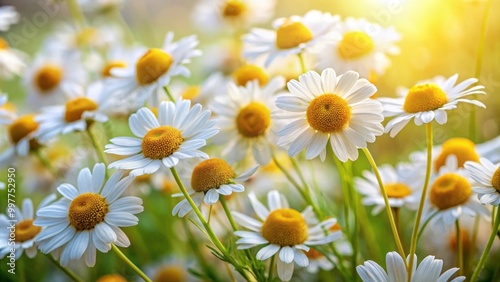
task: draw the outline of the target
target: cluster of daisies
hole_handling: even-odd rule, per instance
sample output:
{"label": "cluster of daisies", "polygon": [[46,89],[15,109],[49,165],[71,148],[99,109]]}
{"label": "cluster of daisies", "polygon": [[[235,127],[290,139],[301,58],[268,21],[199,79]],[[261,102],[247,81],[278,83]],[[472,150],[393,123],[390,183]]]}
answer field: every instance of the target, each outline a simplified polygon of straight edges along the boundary
{"label": "cluster of daisies", "polygon": [[[213,253],[247,280],[272,279],[275,272],[281,281],[291,281],[297,266],[312,272],[338,270],[343,279],[355,279],[348,269],[356,270],[362,281],[449,281],[459,269],[451,268],[442,273],[443,261],[430,254],[418,264],[414,249],[407,258],[400,252],[389,252],[386,257],[387,271],[371,259],[356,267],[360,260],[349,229],[350,217],[320,207],[336,205],[328,189],[333,189],[330,172],[305,168],[317,158],[323,166],[334,159],[345,186],[343,198],[355,201],[359,192],[363,206],[374,206],[371,214],[376,215],[386,209],[392,222],[401,209],[417,211],[415,217],[422,220],[421,231],[459,229],[466,216],[491,220],[493,212],[500,203],[500,138],[477,144],[465,138],[453,138],[424,152],[412,152],[408,161],[394,165],[384,164],[353,178],[347,167],[357,160],[361,151],[370,159],[368,145],[385,133],[394,138],[411,120],[418,126],[446,125],[448,112],[465,104],[485,108],[476,96],[485,93],[474,77],[458,82],[458,76],[432,78],[400,90],[397,98],[378,97],[374,82],[390,65],[390,56],[398,54],[399,33],[363,19],[345,18],[316,10],[270,21],[274,13],[275,1],[203,0],[192,13],[199,29],[216,34],[245,34],[227,46],[210,46],[202,51],[199,39],[194,35],[175,40],[174,32],[167,32],[163,45],[155,47],[140,46],[119,24],[85,23],[63,24],[47,38],[33,58],[9,45],[9,36],[0,37],[0,81],[20,77],[26,92],[24,103],[12,102],[0,92],[0,123],[3,133],[0,142],[0,162],[2,167],[18,167],[21,174],[33,169],[35,161],[50,181],[35,181],[36,191],[48,191],[36,210],[30,198],[24,198],[21,209],[15,208],[15,219],[0,214],[0,256],[5,257],[10,251],[8,228],[10,220],[16,220],[15,255],[18,260],[24,251],[32,259],[38,251],[52,256],[64,268],[83,261],[90,268],[96,264],[96,253],[133,245],[122,228],[140,224],[136,214],[149,211],[143,204],[150,194],[138,188],[142,183],[168,192],[177,201],[171,212],[172,216],[187,217],[211,240]],[[87,15],[113,22],[110,15],[117,14],[124,1],[81,1],[72,3]],[[202,54],[215,60],[202,66],[209,75],[199,84],[187,84],[192,71],[191,63],[203,59]],[[6,31],[20,19],[18,13],[10,7],[0,7],[0,31]],[[278,174],[289,181],[284,189],[275,189],[272,178]],[[235,243],[237,256],[219,240],[227,237]],[[165,272],[154,277],[184,277],[185,273]],[[72,146],[68,154],[61,154],[64,142]],[[307,203],[302,211],[293,208],[300,201]],[[269,24],[271,29],[251,27],[256,24]],[[498,229],[500,219],[496,216],[493,228]],[[463,281],[466,277],[458,276],[451,281]],[[259,182],[271,170],[269,179]],[[146,275],[139,270],[138,274],[147,281]],[[219,202],[224,210],[216,213]],[[28,173],[23,178],[39,176]]]}

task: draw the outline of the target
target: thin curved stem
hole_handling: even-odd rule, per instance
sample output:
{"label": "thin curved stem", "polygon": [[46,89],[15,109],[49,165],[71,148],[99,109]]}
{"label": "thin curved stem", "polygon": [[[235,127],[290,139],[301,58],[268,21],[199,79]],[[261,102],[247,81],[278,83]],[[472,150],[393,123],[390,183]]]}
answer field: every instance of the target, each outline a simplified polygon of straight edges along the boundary
{"label": "thin curved stem", "polygon": [[56,178],[58,177],[58,173],[57,169],[53,166],[52,165],[48,159],[43,155],[42,154],[40,149],[36,149],[35,151],[35,155],[36,155],[38,159],[47,170]]}
{"label": "thin curved stem", "polygon": [[95,135],[92,131],[90,127],[88,127],[87,130],[86,130],[90,138],[92,145],[97,153],[99,157],[101,162],[105,164],[106,168],[108,166],[105,155],[103,150],[101,150],[99,143],[96,136]]}
{"label": "thin curved stem", "polygon": [[170,91],[167,86],[164,86],[163,88],[165,92],[170,100],[171,101],[174,103],[176,102],[176,99],[175,99]]}
{"label": "thin curved stem", "polygon": [[219,200],[225,212],[228,219],[233,230],[234,231],[238,231],[237,226],[231,213],[227,204],[226,200],[225,200],[224,196],[221,195],[219,198]]}
{"label": "thin curved stem", "polygon": [[464,261],[463,246],[461,230],[459,220],[458,218],[455,222],[456,234],[457,253],[458,253],[457,257],[459,270],[458,273],[459,276],[463,275],[464,271]]}
{"label": "thin curved stem", "polygon": [[495,219],[493,228],[486,246],[474,271],[474,272],[470,281],[472,282],[476,281],[483,267],[495,238],[500,224],[500,208],[498,209],[497,210],[497,214]]}
{"label": "thin curved stem", "polygon": [[116,245],[112,244],[111,245],[112,249],[119,258],[123,261],[139,275],[143,280],[148,282],[152,282],[152,280],[148,278],[144,272],[143,272],[124,254],[121,251]]}
{"label": "thin curved stem", "polygon": [[74,272],[60,265],[58,261],[57,261],[49,254],[45,254],[46,257],[57,267],[63,272],[70,278],[74,281],[79,282],[83,282],[83,279],[79,278]]}
{"label": "thin curved stem", "polygon": [[306,73],[307,71],[305,64],[305,63],[302,53],[299,53],[298,56],[300,63],[302,73]]}
{"label": "thin curved stem", "polygon": [[83,29],[86,25],[86,21],[83,13],[78,3],[77,4],[77,0],[68,0],[68,6],[71,14],[74,19],[76,25],[79,30]]}
{"label": "thin curved stem", "polygon": [[273,255],[271,258],[271,259],[268,271],[268,281],[273,281],[273,272],[274,268],[275,260],[276,255]]}

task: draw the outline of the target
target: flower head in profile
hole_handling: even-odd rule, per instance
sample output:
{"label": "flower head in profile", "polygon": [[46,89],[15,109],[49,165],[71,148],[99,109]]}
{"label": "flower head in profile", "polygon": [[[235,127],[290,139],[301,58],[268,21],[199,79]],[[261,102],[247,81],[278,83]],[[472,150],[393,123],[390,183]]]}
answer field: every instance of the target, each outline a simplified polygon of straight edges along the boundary
{"label": "flower head in profile", "polygon": [[358,73],[350,71],[338,76],[332,68],[324,70],[320,75],[312,70],[300,76],[298,80],[290,80],[287,85],[291,95],[281,95],[276,100],[276,106],[284,111],[274,113],[275,119],[284,119],[288,124],[278,131],[278,146],[289,146],[288,153],[293,157],[306,148],[306,159],[312,159],[318,156],[324,161],[326,157],[326,146],[329,140],[334,153],[341,161],[356,160],[358,156],[358,148],[367,148],[367,142],[374,142],[377,136],[383,134],[382,117],[382,106],[379,102],[368,98],[376,92],[376,87],[364,79],[359,79]]}
{"label": "flower head in profile", "polygon": [[0,78],[5,79],[10,79],[17,75],[22,74],[26,67],[26,63],[25,63],[27,55],[20,51],[14,48],[10,47],[8,43],[5,39],[0,36]]}
{"label": "flower head in profile", "polygon": [[[369,260],[362,265],[357,266],[356,269],[363,282],[390,281],[408,281],[408,273],[403,258],[396,252],[388,252],[386,258],[387,272],[378,264],[376,262]],[[460,276],[450,280],[454,273],[458,271],[458,268],[452,268],[441,274],[443,266],[443,261],[431,255],[429,255],[421,261],[420,265],[416,266],[417,262],[416,255],[414,262],[411,280],[411,282],[424,281],[449,282],[460,282],[465,280],[465,276]]]}
{"label": "flower head in profile", "polygon": [[203,110],[201,105],[197,104],[190,108],[191,104],[190,100],[180,100],[175,103],[169,102],[161,102],[158,112],[158,117],[148,108],[143,107],[129,117],[129,126],[132,132],[137,137],[117,137],[110,140],[111,144],[106,145],[105,153],[120,155],[129,157],[110,163],[109,168],[132,170],[130,174],[134,176],[153,173],[157,171],[163,166],[170,168],[178,164],[179,160],[197,157],[208,158],[207,154],[197,150],[206,145],[206,140],[219,132],[214,126],[217,121],[209,119],[211,112],[207,110]]}
{"label": "flower head in profile", "polygon": [[500,203],[500,163],[494,164],[485,158],[481,158],[479,163],[475,162],[469,161],[465,163],[465,168],[468,172],[470,176],[475,182],[472,188],[473,191],[478,194],[478,198],[483,205],[491,204],[493,206],[498,206]]}
{"label": "flower head in profile", "polygon": [[[243,192],[245,188],[241,183],[249,179],[257,170],[258,166],[253,167],[237,175],[234,170],[225,160],[218,158],[212,158],[202,161],[195,166],[192,172],[190,185],[192,191],[188,192],[197,206],[200,206],[202,202],[208,205],[212,205],[218,202],[220,196],[228,196],[235,192]],[[173,209],[172,214],[183,218],[192,208],[186,199],[182,199]]]}
{"label": "flower head in profile", "polygon": [[399,90],[399,98],[379,98],[384,107],[384,116],[389,117],[396,116],[385,126],[385,133],[390,132],[390,136],[394,138],[412,118],[417,126],[431,122],[435,119],[440,124],[445,124],[447,121],[447,111],[457,108],[459,103],[466,103],[485,108],[484,104],[476,100],[465,99],[463,97],[475,94],[486,94],[483,90],[485,86],[480,85],[469,87],[473,84],[477,82],[477,78],[470,78],[465,80],[457,85],[458,73],[449,78],[439,77],[418,83],[409,89],[403,88]]}
{"label": "flower head in profile", "polygon": [[250,33],[242,37],[245,44],[243,56],[250,60],[254,60],[260,57],[264,57],[266,67],[277,57],[285,57],[313,51],[323,44],[334,40],[336,35],[334,32],[334,28],[340,20],[338,16],[333,16],[329,13],[325,13],[315,10],[311,10],[303,16],[294,16],[287,18],[281,18],[274,21],[272,25],[274,29],[270,30],[258,28],[253,28]]}
{"label": "flower head in profile", "polygon": [[132,196],[121,197],[124,192],[135,178],[128,176],[122,179],[123,171],[115,173],[105,182],[105,164],[96,164],[91,172],[88,168],[82,169],[78,175],[77,187],[67,183],[62,184],[56,189],[63,197],[57,201],[36,211],[37,217],[33,224],[44,228],[36,239],[40,250],[44,253],[50,253],[59,260],[62,266],[66,266],[72,261],[84,259],[86,265],[91,267],[95,265],[96,255],[96,249],[102,252],[108,252],[113,244],[122,247],[128,247],[130,242],[126,235],[120,228],[137,225],[139,219],[134,215],[143,211],[142,199]]}
{"label": "flower head in profile", "polygon": [[332,218],[328,219],[317,224],[313,224],[308,219],[314,217],[314,213],[310,207],[306,208],[302,213],[288,207],[288,203],[279,192],[274,190],[268,193],[268,208],[259,202],[253,193],[249,194],[250,201],[253,208],[258,217],[258,220],[241,213],[233,212],[236,222],[251,231],[236,231],[235,235],[241,237],[236,243],[239,249],[247,249],[261,245],[266,245],[257,252],[257,259],[262,260],[266,260],[275,255],[277,256],[277,270],[279,278],[283,281],[289,281],[292,277],[295,263],[301,267],[307,267],[309,264],[309,259],[303,251],[310,251],[309,246],[313,246],[327,244],[341,237],[341,231],[330,232],[330,228],[336,224],[336,219]]}

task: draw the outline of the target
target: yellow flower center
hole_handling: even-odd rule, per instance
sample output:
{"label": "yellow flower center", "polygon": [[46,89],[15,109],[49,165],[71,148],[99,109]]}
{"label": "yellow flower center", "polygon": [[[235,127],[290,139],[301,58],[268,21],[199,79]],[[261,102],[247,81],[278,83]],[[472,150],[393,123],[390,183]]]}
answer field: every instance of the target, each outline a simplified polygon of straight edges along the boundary
{"label": "yellow flower center", "polygon": [[160,188],[162,192],[163,192],[168,195],[169,195],[173,194],[176,190],[177,192],[178,190],[176,182],[168,180],[164,180],[161,184]]}
{"label": "yellow flower center", "polygon": [[114,68],[124,68],[127,66],[126,62],[118,60],[114,60],[107,62],[105,66],[103,67],[101,71],[101,75],[104,77],[112,77],[111,70]]}
{"label": "yellow flower center", "polygon": [[500,167],[495,170],[497,171],[495,171],[491,181],[493,187],[499,192],[500,192]]}
{"label": "yellow flower center", "polygon": [[340,57],[347,60],[360,58],[370,53],[374,48],[374,43],[369,35],[362,31],[352,31],[344,34],[342,39],[338,46],[337,50]]}
{"label": "yellow flower center", "polygon": [[140,175],[136,177],[135,177],[134,181],[138,183],[149,183],[151,179],[151,174],[142,174],[144,175]]}
{"label": "yellow flower center", "polygon": [[137,61],[136,66],[136,78],[140,85],[146,85],[156,81],[160,77],[168,71],[173,61],[172,57],[161,49],[153,48],[147,52]]}
{"label": "yellow flower center", "polygon": [[181,95],[182,99],[189,100],[191,100],[195,98],[200,94],[201,90],[202,89],[198,86],[188,86]]}
{"label": "yellow flower center", "polygon": [[182,282],[187,281],[187,278],[185,273],[183,269],[178,266],[165,266],[160,269],[159,269],[154,277],[153,281],[156,282]]}
{"label": "yellow flower center", "polygon": [[276,33],[276,44],[277,48],[282,49],[288,49],[296,47],[303,43],[310,41],[313,37],[311,31],[305,26],[299,22],[287,21],[277,29]]}
{"label": "yellow flower center", "polygon": [[34,238],[41,230],[41,227],[33,225],[33,219],[28,219],[20,222],[16,224],[15,229],[15,241],[18,242],[24,242]]}
{"label": "yellow flower center", "polygon": [[312,248],[310,248],[309,251],[303,251],[307,257],[311,260],[319,259],[320,258],[324,257],[324,255],[320,252]]}
{"label": "yellow flower center", "polygon": [[431,187],[430,196],[430,201],[437,207],[442,210],[460,205],[466,202],[470,197],[472,193],[471,185],[467,179],[462,176],[455,173],[448,173],[442,175],[435,180]]}
{"label": "yellow flower center", "polygon": [[291,246],[304,243],[308,237],[308,229],[307,224],[301,213],[295,210],[287,208],[283,208],[272,211],[268,216],[263,224],[261,231],[263,237],[271,243],[281,246]]}
{"label": "yellow flower center", "polygon": [[403,198],[407,196],[411,195],[411,189],[406,185],[402,183],[391,183],[384,185],[385,190],[386,188],[387,196],[390,198]]}
{"label": "yellow flower center", "polygon": [[102,276],[95,282],[127,282],[127,280],[122,276],[118,274],[109,274],[107,275]]}
{"label": "yellow flower center", "polygon": [[466,161],[470,161],[479,162],[479,156],[475,149],[475,144],[471,141],[465,138],[451,138],[442,144],[442,148],[441,152],[438,157],[434,160],[435,171],[439,171],[439,170],[445,163],[449,155],[454,155],[457,157],[458,167],[462,167]]}
{"label": "yellow flower center", "polygon": [[34,119],[34,115],[24,115],[9,125],[8,130],[11,140],[16,145],[19,141],[27,136],[38,128],[38,124]]}
{"label": "yellow flower center", "polygon": [[238,85],[242,86],[246,86],[247,82],[249,81],[258,80],[260,86],[266,85],[269,79],[269,78],[262,68],[259,67],[254,65],[246,65],[237,69],[233,74],[233,76]]}
{"label": "yellow flower center", "polygon": [[82,115],[85,111],[92,111],[97,109],[98,107],[97,103],[85,97],[78,97],[66,103],[65,108],[65,115],[64,117],[66,122],[73,122],[78,120],[81,119]]}
{"label": "yellow flower center", "polygon": [[306,114],[309,125],[316,130],[325,133],[331,133],[340,131],[348,124],[351,117],[351,109],[347,102],[339,96],[332,94],[324,94],[313,99],[307,109]]}
{"label": "yellow flower center", "polygon": [[241,109],[238,114],[236,118],[236,125],[239,133],[248,138],[257,137],[264,135],[266,131],[270,124],[271,120],[270,110],[264,105],[260,103],[256,102],[252,102]]}
{"label": "yellow flower center", "polygon": [[68,216],[70,224],[78,231],[89,230],[94,228],[98,224],[104,221],[104,219],[109,210],[108,205],[105,199],[101,195],[94,193],[83,193],[72,200],[69,209]]}
{"label": "yellow flower center", "polygon": [[15,105],[14,104],[10,102],[7,102],[1,106],[0,105],[0,109],[8,112],[13,114],[17,112],[17,109]]}
{"label": "yellow flower center", "polygon": [[192,173],[191,185],[194,190],[198,192],[205,192],[213,188],[217,188],[224,184],[228,184],[235,175],[233,168],[225,161],[222,159],[216,158],[212,158],[201,162],[195,167]]}
{"label": "yellow flower center", "polygon": [[1,37],[0,38],[0,50],[4,49],[8,49],[9,47],[8,43]]}
{"label": "yellow flower center", "polygon": [[34,78],[34,82],[38,89],[42,92],[48,92],[52,90],[58,86],[61,81],[63,77],[63,71],[61,67],[51,64],[47,64],[39,69],[36,73]]}
{"label": "yellow flower center", "polygon": [[88,27],[83,29],[78,33],[76,35],[75,42],[77,46],[84,46],[95,42],[97,38],[97,30],[94,28],[88,28]]}
{"label": "yellow flower center", "polygon": [[236,1],[228,0],[222,10],[223,14],[224,17],[235,18],[241,15],[245,12],[246,8],[244,4],[240,1]]}
{"label": "yellow flower center", "polygon": [[446,94],[440,87],[435,84],[429,83],[431,84],[424,84],[416,85],[409,89],[408,93],[405,100],[403,107],[406,112],[411,113],[415,113],[435,110],[439,108],[448,102],[448,99]]}
{"label": "yellow flower center", "polygon": [[169,156],[178,150],[183,141],[182,133],[177,129],[170,126],[162,126],[149,130],[144,137],[142,143],[142,151],[145,157],[152,159],[162,159]]}
{"label": "yellow flower center", "polygon": [[[469,233],[465,229],[461,229],[460,231],[462,246],[464,251],[467,252],[471,246],[471,242],[469,237]],[[456,252],[458,251],[456,231],[455,231],[451,237],[449,242],[450,246],[451,249]]]}

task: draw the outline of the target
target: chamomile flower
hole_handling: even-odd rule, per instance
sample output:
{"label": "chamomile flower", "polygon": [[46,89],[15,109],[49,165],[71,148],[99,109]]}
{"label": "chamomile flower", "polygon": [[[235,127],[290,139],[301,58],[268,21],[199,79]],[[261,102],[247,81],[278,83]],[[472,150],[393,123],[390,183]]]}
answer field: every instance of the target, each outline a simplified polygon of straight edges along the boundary
{"label": "chamomile flower", "polygon": [[[217,97],[225,95],[225,89],[226,79],[223,74],[219,72],[215,72],[207,77],[200,85],[191,85],[187,86],[176,85],[172,84],[171,91],[174,92],[176,99],[180,99],[191,100],[193,104],[198,103],[203,106],[207,106]],[[178,88],[176,91],[174,91],[174,88]]]}
{"label": "chamomile flower", "polygon": [[218,125],[221,129],[221,133],[212,140],[217,144],[225,144],[223,155],[227,156],[228,161],[233,162],[239,161],[245,159],[249,150],[251,150],[253,157],[259,165],[264,165],[268,164],[271,158],[272,144],[274,136],[271,113],[274,108],[274,101],[277,93],[283,89],[285,82],[283,78],[277,77],[272,80],[266,87],[260,87],[256,80],[247,83],[245,87],[238,87],[233,83],[228,83],[227,97],[220,97],[216,98],[212,106],[213,111],[218,115]]}
{"label": "chamomile flower", "polygon": [[102,252],[108,252],[113,244],[122,247],[128,247],[130,242],[126,235],[119,227],[135,226],[138,222],[138,218],[134,215],[143,211],[142,200],[134,196],[120,197],[133,180],[133,176],[122,178],[124,172],[115,172],[105,183],[105,164],[96,164],[91,172],[88,168],[82,169],[79,174],[76,187],[68,183],[61,184],[57,189],[63,197],[54,203],[38,210],[34,225],[44,228],[36,239],[40,250],[44,253],[52,253],[60,262],[62,266],[67,266],[71,262],[83,258],[87,266],[91,267],[95,265],[96,255],[96,249]]}
{"label": "chamomile flower", "polygon": [[174,33],[170,32],[167,35],[162,48],[151,48],[136,60],[135,64],[126,66],[125,68],[116,68],[111,71],[113,77],[108,80],[108,87],[107,91],[115,93],[121,98],[137,108],[143,105],[149,98],[153,106],[157,106],[158,101],[154,96],[158,90],[162,88],[168,84],[172,77],[181,75],[186,77],[190,75],[190,71],[183,65],[190,62],[191,58],[201,55],[200,51],[196,49],[198,42],[195,36],[186,37],[177,42],[173,42]]}
{"label": "chamomile flower", "polygon": [[480,201],[483,205],[490,204],[493,206],[498,206],[500,203],[500,163],[494,164],[485,158],[481,158],[479,163],[469,161],[465,163],[464,167],[468,171],[471,178],[475,181],[474,185],[472,189],[477,194]]}
{"label": "chamomile flower", "polygon": [[[363,282],[388,281],[408,281],[408,273],[403,258],[396,252],[388,252],[386,258],[387,272],[379,265],[376,262],[369,260],[362,265],[357,266],[356,269]],[[452,275],[460,269],[456,268],[452,268],[441,274],[443,266],[443,261],[439,259],[435,259],[435,256],[429,255],[421,261],[420,265],[414,265],[418,263],[415,255],[412,276],[410,281],[414,282],[419,281],[428,281],[445,282],[449,281]],[[464,276],[460,276],[451,280],[451,282],[458,282],[466,280]]]}
{"label": "chamomile flower", "polygon": [[265,86],[269,81],[269,76],[266,70],[257,65],[251,64],[245,64],[234,71],[232,75],[233,81],[239,86],[246,86],[248,82],[256,80],[260,86]]}
{"label": "chamomile flower", "polygon": [[[217,158],[212,158],[203,161],[196,165],[192,172],[191,181],[191,187],[193,191],[188,192],[198,207],[203,202],[208,205],[212,205],[218,202],[220,195],[226,196],[230,195],[234,192],[244,192],[244,186],[238,183],[248,180],[258,169],[258,166],[253,167],[237,175],[233,169],[225,160]],[[171,213],[175,216],[184,217],[192,208],[186,199],[184,199],[176,205]]]}
{"label": "chamomile flower", "polygon": [[307,257],[309,261],[309,265],[307,266],[306,271],[310,273],[316,273],[320,271],[318,270],[328,271],[334,269],[334,264],[330,261],[336,261],[336,258],[332,255],[328,255],[328,258],[322,253],[315,249],[311,248],[310,247],[309,251],[304,251],[304,252]]}
{"label": "chamomile flower", "polygon": [[[420,189],[422,184],[420,180],[424,177],[419,171],[426,171],[424,170],[415,170],[410,168],[405,164],[401,164],[395,168],[389,165],[383,165],[378,168],[389,200],[389,205],[393,208],[397,208],[406,207],[414,210],[418,204],[420,196]],[[374,173],[370,171],[363,171],[363,178],[355,178],[355,185],[357,189],[364,197],[362,201],[364,205],[376,205],[371,214],[377,214],[385,208],[385,204],[383,196]],[[409,175],[405,172],[411,172]]]}
{"label": "chamomile flower", "polygon": [[[34,209],[32,201],[30,198],[25,198],[22,203],[22,210],[14,205],[13,211],[8,208],[6,214],[0,214],[0,258],[4,258],[13,248],[15,251],[15,260],[19,259],[25,251],[29,258],[33,258],[36,256],[38,248],[34,238],[42,231],[41,227],[33,225],[34,217]],[[51,194],[42,200],[39,205],[39,208],[46,206],[56,199],[55,194]],[[14,240],[12,245],[10,238]],[[15,233],[13,238],[11,232]],[[15,228],[12,228],[12,224],[14,224]]]}
{"label": "chamomile flower", "polygon": [[15,118],[15,109],[12,104],[8,102],[8,96],[5,94],[0,92],[0,125],[10,124]]}
{"label": "chamomile flower", "polygon": [[0,31],[7,31],[10,27],[10,25],[12,25],[18,22],[20,17],[16,10],[14,6],[2,6],[4,7],[0,7]]}
{"label": "chamomile flower", "polygon": [[330,41],[335,40],[336,36],[333,30],[340,20],[338,16],[333,16],[328,13],[312,10],[307,13],[302,17],[298,16],[294,16],[287,18],[281,18],[274,21],[272,25],[275,30],[270,30],[258,28],[253,28],[250,33],[242,37],[245,44],[243,56],[250,60],[254,60],[262,56],[266,58],[265,63],[266,68],[276,57],[284,57],[313,51],[319,46]]}
{"label": "chamomile flower", "polygon": [[326,220],[318,224],[312,225],[307,219],[314,217],[314,213],[310,207],[306,208],[302,213],[288,207],[288,203],[279,192],[275,191],[268,192],[268,208],[258,201],[254,193],[250,193],[249,197],[253,208],[258,217],[258,220],[241,213],[233,212],[236,222],[251,231],[236,231],[235,235],[241,237],[236,243],[239,249],[247,249],[261,245],[266,245],[259,250],[256,256],[258,260],[266,260],[275,255],[277,256],[277,270],[279,278],[283,281],[289,281],[292,277],[295,263],[301,267],[307,267],[309,264],[309,260],[303,251],[309,251],[311,246],[327,244],[341,238],[341,231],[331,232],[328,230],[336,224],[336,219],[332,218]]}
{"label": "chamomile flower", "polygon": [[175,103],[169,102],[161,102],[158,112],[158,119],[149,108],[142,108],[129,117],[129,126],[132,132],[137,137],[117,137],[110,140],[112,144],[105,145],[106,153],[130,157],[110,163],[109,168],[126,169],[133,170],[129,173],[134,176],[145,174],[151,174],[157,171],[163,166],[170,168],[178,164],[180,159],[186,159],[196,157],[208,158],[207,154],[197,150],[206,145],[206,140],[218,133],[218,129],[214,128],[216,120],[209,120],[211,112],[207,110],[202,110],[201,104],[197,104],[190,108],[191,104],[190,100],[180,100]]}
{"label": "chamomile flower", "polygon": [[53,138],[61,134],[66,134],[77,131],[85,131],[92,122],[105,122],[109,119],[106,113],[107,108],[116,106],[110,104],[107,95],[103,91],[102,83],[97,82],[88,86],[85,92],[81,87],[74,88],[71,93],[68,92],[68,99],[65,105],[50,106],[42,108],[40,114],[35,118],[40,126],[37,135],[40,140],[45,141]]}
{"label": "chamomile flower", "polygon": [[320,75],[313,70],[299,76],[299,80],[290,80],[287,85],[291,95],[280,95],[276,100],[276,106],[284,111],[273,114],[276,119],[284,119],[289,123],[276,133],[279,137],[278,146],[289,146],[288,153],[293,157],[306,148],[306,159],[313,159],[319,155],[322,162],[326,157],[326,146],[329,140],[334,153],[341,161],[356,160],[358,156],[358,148],[365,148],[368,142],[374,142],[377,136],[383,134],[382,117],[382,106],[379,102],[368,98],[376,91],[376,87],[364,79],[358,79],[358,73],[350,71],[338,76],[333,69],[325,69]]}
{"label": "chamomile flower", "polygon": [[323,69],[329,67],[334,67],[337,71],[342,73],[351,70],[358,72],[361,77],[368,78],[372,72],[381,76],[390,64],[390,60],[388,55],[394,55],[399,53],[399,48],[394,44],[400,40],[400,36],[392,27],[384,28],[377,24],[371,23],[364,19],[348,18],[339,24],[338,30],[341,34],[341,40],[335,41],[324,45],[320,52],[321,58],[318,62],[317,69]]}
{"label": "chamomile flower", "polygon": [[477,78],[470,78],[465,80],[457,85],[458,73],[449,78],[439,77],[426,81],[420,82],[409,89],[403,88],[398,90],[400,98],[381,98],[377,99],[384,105],[384,116],[389,117],[396,116],[386,125],[385,130],[386,133],[390,132],[390,136],[393,137],[398,134],[412,118],[417,126],[431,122],[435,119],[441,125],[447,123],[447,111],[457,108],[459,103],[468,103],[485,108],[484,104],[476,100],[470,100],[462,97],[475,94],[486,94],[483,90],[485,86],[479,85],[469,88],[471,85],[477,82]]}
{"label": "chamomile flower", "polygon": [[35,119],[35,114],[26,114],[19,117],[15,116],[8,124],[7,132],[8,138],[7,148],[5,148],[3,152],[0,152],[0,166],[6,165],[16,157],[26,157],[30,151],[39,149],[41,144],[36,137],[37,131],[39,127],[39,123]]}
{"label": "chamomile flower", "polygon": [[19,75],[23,72],[26,67],[26,63],[25,63],[27,55],[20,51],[16,49],[10,47],[8,43],[4,38],[0,37],[0,78],[7,79],[11,79],[14,75]]}

